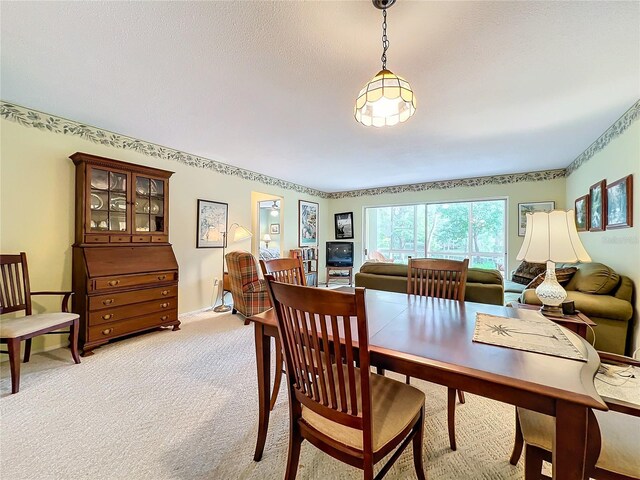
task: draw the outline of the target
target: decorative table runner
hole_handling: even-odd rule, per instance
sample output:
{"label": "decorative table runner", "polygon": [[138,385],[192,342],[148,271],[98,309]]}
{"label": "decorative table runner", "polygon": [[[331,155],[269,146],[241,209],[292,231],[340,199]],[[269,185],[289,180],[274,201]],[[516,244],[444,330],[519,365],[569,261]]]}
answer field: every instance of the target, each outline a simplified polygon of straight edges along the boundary
{"label": "decorative table runner", "polygon": [[476,313],[476,322],[473,341],[510,348],[554,356],[577,360],[586,362],[585,357],[569,339],[557,324],[547,319],[538,312],[530,312],[536,315],[527,315],[528,318],[510,318],[481,313]]}
{"label": "decorative table runner", "polygon": [[640,369],[639,367],[602,364],[595,378],[595,385],[598,392],[601,396],[605,396],[625,401],[629,403],[640,405]]}

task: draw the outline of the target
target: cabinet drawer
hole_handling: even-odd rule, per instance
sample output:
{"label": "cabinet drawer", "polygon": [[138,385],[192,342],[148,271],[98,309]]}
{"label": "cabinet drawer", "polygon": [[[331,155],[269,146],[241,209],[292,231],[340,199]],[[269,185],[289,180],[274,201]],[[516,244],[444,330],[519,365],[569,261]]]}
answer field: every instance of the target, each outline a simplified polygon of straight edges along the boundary
{"label": "cabinet drawer", "polygon": [[169,311],[155,313],[117,322],[112,322],[89,327],[88,332],[89,341],[98,341],[102,339],[107,339],[117,337],[131,333],[148,329],[175,321],[177,320],[177,309],[174,308]]}
{"label": "cabinet drawer", "polygon": [[168,282],[176,280],[176,272],[170,271],[172,272],[161,272],[136,275],[120,276],[104,277],[94,280],[95,289],[99,290],[141,285],[158,283],[159,282]]}
{"label": "cabinet drawer", "polygon": [[177,296],[177,285],[139,290],[131,292],[117,293],[109,295],[101,295],[89,297],[89,308],[90,312],[101,309],[111,308],[126,305],[154,300],[158,300],[172,298]]}
{"label": "cabinet drawer", "polygon": [[113,243],[127,243],[131,242],[131,236],[127,235],[114,235],[110,236],[110,242]]}
{"label": "cabinet drawer", "polygon": [[85,243],[108,243],[109,241],[109,236],[107,235],[85,235]]}
{"label": "cabinet drawer", "polygon": [[146,243],[150,242],[151,238],[147,235],[133,235],[132,238],[132,242],[135,243]]}
{"label": "cabinet drawer", "polygon": [[156,243],[156,242],[160,243],[164,243],[168,242],[168,236],[164,235],[152,235],[151,238],[151,242]]}
{"label": "cabinet drawer", "polygon": [[177,307],[177,300],[175,297],[170,299],[155,300],[148,302],[139,303],[117,307],[107,308],[89,313],[89,325],[92,326],[110,322],[118,321],[156,312],[164,312],[171,311]]}

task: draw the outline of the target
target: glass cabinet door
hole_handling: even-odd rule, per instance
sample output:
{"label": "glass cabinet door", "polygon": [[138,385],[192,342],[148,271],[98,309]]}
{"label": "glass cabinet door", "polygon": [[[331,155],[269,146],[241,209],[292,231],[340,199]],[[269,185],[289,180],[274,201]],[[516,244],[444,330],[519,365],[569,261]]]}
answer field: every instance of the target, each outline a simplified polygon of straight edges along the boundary
{"label": "glass cabinet door", "polygon": [[89,204],[90,208],[89,231],[94,232],[108,231],[111,232],[124,232],[128,231],[127,179],[128,175],[124,173],[116,172],[95,168],[90,168],[90,195]]}
{"label": "glass cabinet door", "polygon": [[165,189],[164,180],[151,178],[142,176],[135,176],[135,232],[138,233],[148,232],[161,234],[165,232]]}

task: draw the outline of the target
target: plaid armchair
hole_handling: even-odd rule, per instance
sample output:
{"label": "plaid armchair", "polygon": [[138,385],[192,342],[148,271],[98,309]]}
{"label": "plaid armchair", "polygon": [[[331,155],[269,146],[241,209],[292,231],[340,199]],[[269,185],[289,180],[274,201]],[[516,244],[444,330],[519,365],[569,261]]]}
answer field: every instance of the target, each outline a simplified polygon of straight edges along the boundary
{"label": "plaid armchair", "polygon": [[250,253],[241,251],[234,251],[226,254],[226,259],[230,284],[230,289],[233,299],[233,313],[239,312],[246,317],[268,310],[271,306],[265,280],[258,278],[258,270],[255,258]]}

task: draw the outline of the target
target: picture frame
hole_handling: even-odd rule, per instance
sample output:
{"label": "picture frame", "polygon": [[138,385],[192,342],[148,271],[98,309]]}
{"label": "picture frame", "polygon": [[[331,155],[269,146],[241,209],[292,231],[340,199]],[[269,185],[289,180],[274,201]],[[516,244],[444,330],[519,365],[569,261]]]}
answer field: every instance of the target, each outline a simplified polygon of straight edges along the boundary
{"label": "picture frame", "polygon": [[299,200],[299,246],[301,247],[318,245],[318,229],[319,207],[318,203],[303,200]]}
{"label": "picture frame", "polygon": [[536,202],[518,203],[518,236],[525,236],[526,226],[526,213],[543,212],[547,212],[555,209],[555,201],[542,201],[540,202]]}
{"label": "picture frame", "polygon": [[274,224],[270,224],[269,234],[280,234],[280,224],[276,223]]}
{"label": "picture frame", "polygon": [[631,174],[612,183],[606,187],[606,229],[628,228],[633,226],[633,175]]}
{"label": "picture frame", "polygon": [[576,199],[574,204],[575,206],[574,215],[575,213],[575,218],[576,228],[578,232],[587,231],[589,230],[589,223],[590,217],[589,212],[590,202],[589,197],[590,199],[589,193]]}
{"label": "picture frame", "polygon": [[353,212],[344,212],[335,214],[334,213],[335,221],[335,239],[354,239],[353,224]]}
{"label": "picture frame", "polygon": [[606,228],[606,216],[607,212],[606,197],[606,181],[604,179],[592,185],[589,189],[589,195],[590,199],[589,212],[590,217],[589,226],[589,231],[604,231]]}
{"label": "picture frame", "polygon": [[221,248],[226,247],[226,234],[228,230],[228,204],[220,202],[198,199],[197,202],[197,223],[196,248]]}

